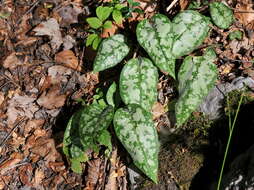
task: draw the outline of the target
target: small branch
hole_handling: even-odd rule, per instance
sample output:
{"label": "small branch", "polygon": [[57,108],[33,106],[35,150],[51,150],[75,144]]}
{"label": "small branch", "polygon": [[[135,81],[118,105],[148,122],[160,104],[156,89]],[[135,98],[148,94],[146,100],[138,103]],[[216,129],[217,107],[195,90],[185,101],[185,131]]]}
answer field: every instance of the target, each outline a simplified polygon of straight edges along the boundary
{"label": "small branch", "polygon": [[179,0],[175,0],[172,2],[171,3],[166,9],[167,12],[169,12],[169,11],[178,1]]}

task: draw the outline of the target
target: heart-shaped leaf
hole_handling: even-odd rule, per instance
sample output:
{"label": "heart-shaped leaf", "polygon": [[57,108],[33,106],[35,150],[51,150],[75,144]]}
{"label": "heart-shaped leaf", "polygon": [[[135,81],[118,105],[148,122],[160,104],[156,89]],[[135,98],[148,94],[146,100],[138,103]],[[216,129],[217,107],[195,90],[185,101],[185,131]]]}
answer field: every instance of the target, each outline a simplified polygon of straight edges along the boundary
{"label": "heart-shaped leaf", "polygon": [[220,2],[212,2],[214,3],[210,3],[209,6],[211,17],[214,23],[214,24],[223,29],[227,29],[233,22],[234,20],[233,11],[227,6],[224,3]]}
{"label": "heart-shaped leaf", "polygon": [[80,139],[84,149],[90,148],[95,143],[102,132],[104,130],[109,126],[113,118],[114,114],[114,110],[112,106],[108,106],[105,108],[98,104],[94,103],[85,108],[84,109],[81,114],[80,118],[79,127]]}
{"label": "heart-shaped leaf", "polygon": [[136,32],[138,41],[141,46],[145,49],[153,61],[160,70],[171,75],[171,76],[175,78],[175,59],[172,54],[171,51],[173,45],[173,41],[172,24],[169,19],[165,16],[161,14],[157,14],[154,16],[149,20],[146,19],[142,21],[138,24]]}
{"label": "heart-shaped leaf", "polygon": [[202,101],[207,95],[212,87],[214,87],[217,76],[217,68],[213,61],[215,60],[216,56],[215,52],[211,49],[208,49],[204,55],[205,56],[196,56],[198,57],[189,56],[185,58],[183,63],[180,68],[178,75],[179,85],[179,98],[176,104],[176,112],[177,126],[181,125],[188,119],[192,112],[196,110],[199,105]]}
{"label": "heart-shaped leaf", "polygon": [[96,8],[96,14],[99,19],[103,22],[108,18],[113,10],[113,8],[111,7],[104,6],[100,6]]}
{"label": "heart-shaped leaf", "polygon": [[94,69],[93,67],[94,72],[98,72],[112,67],[116,65],[122,61],[125,56],[129,53],[129,48],[125,42],[125,38],[124,36],[120,34],[117,34],[115,35],[103,40],[100,45],[98,50],[97,55],[94,62]]}
{"label": "heart-shaped leaf", "polygon": [[152,63],[149,59],[140,57],[138,58],[129,60],[125,65],[122,70],[121,72],[119,85],[121,98],[125,104],[137,104],[144,108],[145,110],[150,111],[154,103],[156,102],[157,98],[157,91],[158,73],[157,69]]}
{"label": "heart-shaped leaf", "polygon": [[159,144],[158,139],[157,133],[153,122],[151,117],[152,117],[150,113],[146,111],[138,105],[131,104],[125,109],[121,108],[116,111],[114,118],[114,126],[116,134],[124,146],[131,156],[133,160],[135,165],[142,171],[151,179],[157,184],[158,159]]}
{"label": "heart-shaped leaf", "polygon": [[187,10],[182,12],[175,16],[172,22],[173,24],[174,42],[172,50],[172,53],[176,58],[186,55],[190,53],[202,44],[202,43],[207,36],[210,28],[209,25],[209,20],[205,17],[196,11],[191,10]]}

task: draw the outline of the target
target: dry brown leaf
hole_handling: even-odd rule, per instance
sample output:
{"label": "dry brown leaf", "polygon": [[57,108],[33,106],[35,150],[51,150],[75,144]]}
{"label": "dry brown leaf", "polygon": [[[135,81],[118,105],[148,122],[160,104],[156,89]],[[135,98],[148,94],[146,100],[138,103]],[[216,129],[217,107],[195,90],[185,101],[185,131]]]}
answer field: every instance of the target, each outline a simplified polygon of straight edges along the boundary
{"label": "dry brown leaf", "polygon": [[25,185],[30,187],[34,185],[32,185],[33,173],[33,169],[31,164],[30,163],[23,166],[19,167],[19,175],[21,176],[19,176],[22,183],[25,184]]}
{"label": "dry brown leaf", "polygon": [[15,168],[16,164],[17,164],[21,161],[23,160],[23,154],[16,152],[15,152],[11,154],[10,159],[9,159],[1,164],[0,165],[0,174],[3,175],[9,170]]}
{"label": "dry brown leaf", "polygon": [[76,43],[75,39],[70,36],[71,35],[66,35],[63,40],[64,45],[63,43],[64,49],[64,50],[68,50],[72,48],[73,48],[73,47]]}
{"label": "dry brown leaf", "polygon": [[185,10],[187,7],[189,3],[189,0],[180,0],[179,5],[180,3],[181,10]]}
{"label": "dry brown leaf", "polygon": [[45,178],[45,174],[44,173],[41,169],[37,168],[35,171],[35,175],[33,181],[33,186],[38,189],[42,188],[41,187],[42,180]]}
{"label": "dry brown leaf", "polygon": [[7,69],[11,69],[11,70],[16,68],[17,66],[22,65],[22,63],[17,57],[15,52],[12,53],[8,56],[7,56],[3,62],[3,67]]}
{"label": "dry brown leaf", "polygon": [[[113,23],[111,28],[105,29],[104,29],[102,34],[101,35],[102,38],[107,38],[115,34],[116,33],[117,33],[119,26]],[[123,27],[122,25],[121,27]]]}
{"label": "dry brown leaf", "polygon": [[56,54],[55,59],[56,62],[61,64],[61,63],[65,66],[78,71],[81,71],[81,66],[79,64],[78,58],[74,55],[73,51],[69,50],[64,50]]}
{"label": "dry brown leaf", "polygon": [[152,109],[153,119],[157,119],[158,118],[163,114],[165,113],[165,111],[164,107],[161,103],[157,102],[153,105]]}
{"label": "dry brown leaf", "polygon": [[20,95],[16,93],[13,97],[9,102],[9,103],[7,111],[8,120],[7,121],[9,125],[13,125],[18,117],[24,117],[24,116],[30,119],[32,119],[34,115],[35,112],[39,110],[39,107],[33,102],[37,99],[32,97],[26,96],[20,96]]}
{"label": "dry brown leaf", "polygon": [[59,86],[52,86],[54,87],[50,88],[48,92],[44,91],[42,95],[37,99],[37,103],[41,106],[47,109],[54,109],[62,107],[64,105],[66,98],[67,95],[65,94],[61,94]]}
{"label": "dry brown leaf", "polygon": [[63,27],[69,26],[69,25],[74,23],[78,23],[78,15],[83,12],[83,9],[77,6],[73,5],[69,5],[64,7],[63,7],[58,10],[58,14],[60,15],[61,19],[60,25]]}
{"label": "dry brown leaf", "polygon": [[59,65],[55,65],[57,66],[53,66],[48,69],[48,75],[50,78],[50,83],[53,85],[57,85],[62,82],[63,83],[67,83],[68,81],[69,76],[73,73],[72,69]]}
{"label": "dry brown leaf", "polygon": [[0,92],[0,106],[1,106],[5,99],[4,93],[2,92]]}
{"label": "dry brown leaf", "polygon": [[236,6],[235,14],[234,14],[237,19],[244,25],[246,26],[247,25],[253,21],[254,21],[254,16],[253,11],[254,13],[253,4],[247,3],[249,2],[239,1],[237,5]]}
{"label": "dry brown leaf", "polygon": [[59,25],[56,19],[52,18],[51,17],[48,21],[40,23],[37,27],[32,30],[37,33],[34,34],[38,36],[43,36],[45,35],[50,37],[51,39],[51,46],[54,51],[58,50],[58,49],[61,45],[63,42],[62,36],[61,34]]}
{"label": "dry brown leaf", "polygon": [[39,119],[37,120],[32,120],[28,121],[24,128],[24,135],[26,138],[29,134],[30,136],[30,132],[36,129],[37,130],[38,130],[42,127],[45,122],[45,120]]}

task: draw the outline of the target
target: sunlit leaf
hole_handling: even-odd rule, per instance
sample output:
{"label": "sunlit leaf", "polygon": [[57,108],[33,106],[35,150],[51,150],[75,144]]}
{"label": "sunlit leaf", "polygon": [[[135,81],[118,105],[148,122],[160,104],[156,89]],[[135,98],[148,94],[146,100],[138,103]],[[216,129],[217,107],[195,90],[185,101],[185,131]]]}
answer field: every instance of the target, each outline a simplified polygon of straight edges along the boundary
{"label": "sunlit leaf", "polygon": [[176,104],[176,112],[177,126],[181,125],[188,119],[192,112],[196,110],[199,105],[209,92],[214,86],[217,78],[217,66],[212,62],[215,60],[216,56],[215,52],[211,49],[207,49],[209,50],[202,56],[198,56],[194,57],[193,56],[189,56],[185,58],[183,63],[180,68],[178,75],[179,85],[178,89],[179,91],[179,98]]}
{"label": "sunlit leaf", "polygon": [[121,108],[116,111],[114,118],[114,126],[116,134],[123,145],[129,153],[133,160],[135,165],[142,171],[151,179],[157,184],[158,161],[158,157],[159,145],[157,133],[150,113],[145,111],[144,109],[137,105],[132,104],[125,108]]}
{"label": "sunlit leaf", "polygon": [[232,24],[234,20],[233,11],[227,6],[224,3],[220,2],[213,2],[209,4],[210,11],[211,17],[214,23],[214,24],[223,29],[225,29],[229,28],[231,24]]}
{"label": "sunlit leaf", "polygon": [[171,75],[173,77],[175,77],[175,59],[171,52],[173,44],[174,38],[173,40],[172,24],[168,18],[164,15],[160,14],[157,14],[150,19],[145,19],[138,24],[136,32],[137,38],[139,43],[147,52],[153,61],[160,70]]}
{"label": "sunlit leaf", "polygon": [[125,38],[124,36],[120,34],[117,34],[115,35],[103,40],[100,45],[98,51],[96,58],[95,58],[93,71],[96,72],[102,71],[106,69],[110,68],[116,65],[121,62],[124,58],[129,52],[129,48],[125,42]]}
{"label": "sunlit leaf", "polygon": [[121,72],[119,85],[121,98],[126,105],[129,104],[137,104],[144,108],[145,110],[150,111],[154,103],[156,102],[157,98],[157,91],[158,73],[157,69],[152,63],[149,59],[140,57],[138,58],[129,60],[125,65]]}

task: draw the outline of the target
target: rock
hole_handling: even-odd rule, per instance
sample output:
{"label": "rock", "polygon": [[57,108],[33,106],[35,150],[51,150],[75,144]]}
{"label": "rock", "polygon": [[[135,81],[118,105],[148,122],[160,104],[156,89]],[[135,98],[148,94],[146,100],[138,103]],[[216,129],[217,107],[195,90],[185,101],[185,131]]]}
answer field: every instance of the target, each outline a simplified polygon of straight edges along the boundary
{"label": "rock", "polygon": [[214,120],[214,119],[218,119],[220,116],[220,110],[222,107],[222,102],[226,95],[230,92],[234,90],[240,90],[244,88],[246,86],[252,89],[254,89],[254,81],[252,78],[248,77],[247,78],[241,77],[239,77],[235,79],[230,83],[219,84],[214,87],[209,93],[202,104],[200,105],[199,110],[209,116],[209,119]]}

